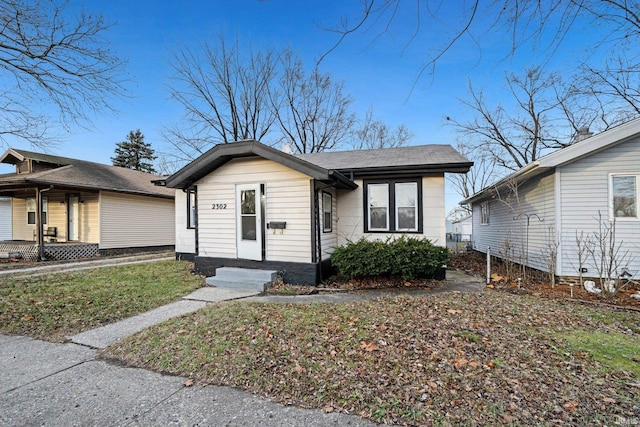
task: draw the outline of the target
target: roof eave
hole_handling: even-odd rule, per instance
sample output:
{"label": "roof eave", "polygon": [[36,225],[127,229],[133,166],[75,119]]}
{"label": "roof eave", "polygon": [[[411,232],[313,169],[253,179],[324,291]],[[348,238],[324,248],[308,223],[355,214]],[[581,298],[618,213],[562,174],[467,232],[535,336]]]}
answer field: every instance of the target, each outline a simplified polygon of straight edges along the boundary
{"label": "roof eave", "polygon": [[349,179],[339,174],[339,172],[326,169],[270,147],[253,140],[247,140],[234,143],[217,145],[174,174],[163,180],[158,180],[153,184],[182,189],[188,188],[196,182],[232,159],[245,157],[256,156],[271,160],[318,180],[327,181],[333,181],[350,189],[352,185],[348,183]]}
{"label": "roof eave", "polygon": [[459,202],[459,205],[463,205],[475,203],[479,201],[487,199],[491,197],[491,193],[497,189],[501,189],[506,185],[512,182],[520,182],[524,179],[536,176],[552,168],[549,167],[540,167],[539,161],[535,161],[530,163],[519,170],[509,175],[495,183],[484,188],[470,197]]}
{"label": "roof eave", "polygon": [[386,175],[390,176],[399,175],[419,175],[437,173],[467,173],[473,165],[473,162],[463,162],[459,163],[452,163],[428,165],[404,165],[381,167],[351,168],[338,169],[342,174],[357,177],[362,177]]}

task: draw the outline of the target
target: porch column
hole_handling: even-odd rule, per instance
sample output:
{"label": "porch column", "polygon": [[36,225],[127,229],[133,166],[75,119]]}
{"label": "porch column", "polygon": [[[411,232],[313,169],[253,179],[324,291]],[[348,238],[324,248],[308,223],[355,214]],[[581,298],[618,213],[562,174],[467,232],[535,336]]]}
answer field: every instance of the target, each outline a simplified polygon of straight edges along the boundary
{"label": "porch column", "polygon": [[40,189],[36,187],[35,191],[36,209],[36,216],[35,220],[36,230],[36,240],[38,247],[38,260],[42,260],[44,257],[44,243],[43,234],[42,213],[42,199]]}
{"label": "porch column", "polygon": [[44,261],[45,259],[43,223],[42,224],[43,204],[42,193],[50,190],[54,188],[54,186],[50,184],[49,188],[45,188],[41,189],[36,188],[36,203],[37,207],[36,224],[38,247],[38,254],[39,260]]}

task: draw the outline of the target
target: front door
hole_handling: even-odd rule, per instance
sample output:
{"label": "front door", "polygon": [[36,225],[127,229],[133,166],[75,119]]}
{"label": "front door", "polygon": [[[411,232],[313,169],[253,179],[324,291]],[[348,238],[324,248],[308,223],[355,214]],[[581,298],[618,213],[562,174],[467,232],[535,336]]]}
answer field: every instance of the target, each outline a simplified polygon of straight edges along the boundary
{"label": "front door", "polygon": [[69,196],[68,213],[68,235],[67,240],[72,241],[78,240],[79,230],[79,200],[77,196]]}
{"label": "front door", "polygon": [[236,208],[237,252],[238,258],[262,261],[262,241],[263,237],[262,226],[262,212],[260,184],[242,184],[236,186]]}

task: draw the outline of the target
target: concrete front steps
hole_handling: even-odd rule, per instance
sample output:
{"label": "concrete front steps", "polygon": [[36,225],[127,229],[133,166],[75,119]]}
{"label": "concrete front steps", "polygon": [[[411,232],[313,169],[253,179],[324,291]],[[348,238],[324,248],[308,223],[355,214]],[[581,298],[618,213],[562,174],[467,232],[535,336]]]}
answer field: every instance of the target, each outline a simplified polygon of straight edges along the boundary
{"label": "concrete front steps", "polygon": [[216,275],[211,277],[206,277],[206,285],[237,290],[264,292],[269,285],[277,278],[277,271],[251,269],[231,267],[222,267],[216,269]]}

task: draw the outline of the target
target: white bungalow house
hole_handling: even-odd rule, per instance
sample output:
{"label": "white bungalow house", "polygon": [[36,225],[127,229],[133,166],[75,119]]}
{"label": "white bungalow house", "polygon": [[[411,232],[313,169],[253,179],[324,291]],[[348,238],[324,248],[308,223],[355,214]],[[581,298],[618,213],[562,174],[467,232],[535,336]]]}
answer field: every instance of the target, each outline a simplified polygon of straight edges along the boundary
{"label": "white bungalow house", "polygon": [[218,267],[241,267],[282,271],[286,283],[315,284],[319,282],[335,246],[364,237],[384,239],[404,234],[426,238],[445,247],[444,173],[466,173],[472,164],[449,145],[430,145],[388,149],[290,155],[252,140],[217,145],[171,176],[155,183],[176,189],[176,258],[195,259],[196,270],[204,274],[213,275]]}
{"label": "white bungalow house", "polygon": [[615,227],[615,239],[621,250],[619,257],[627,253],[615,274],[625,274],[625,270],[636,278],[640,273],[640,138],[640,118],[585,139],[539,159],[465,200],[460,204],[471,204],[473,209],[473,231],[474,249],[484,253],[490,248],[492,255],[510,259],[536,269],[548,272],[552,271],[562,279],[575,279],[582,272],[582,277],[599,278],[598,268],[599,256],[595,261],[585,253],[583,262],[579,261],[578,248],[599,233],[600,227]]}

